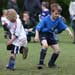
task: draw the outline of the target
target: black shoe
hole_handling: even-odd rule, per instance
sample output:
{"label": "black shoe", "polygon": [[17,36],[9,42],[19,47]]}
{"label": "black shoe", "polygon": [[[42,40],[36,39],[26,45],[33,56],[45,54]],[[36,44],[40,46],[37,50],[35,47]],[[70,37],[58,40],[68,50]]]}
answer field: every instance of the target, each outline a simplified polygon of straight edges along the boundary
{"label": "black shoe", "polygon": [[49,65],[48,63],[48,67],[51,68],[56,68],[59,67],[55,64],[51,64]]}
{"label": "black shoe", "polygon": [[39,69],[43,69],[44,65],[42,64],[38,64],[37,67]]}
{"label": "black shoe", "polygon": [[14,68],[10,68],[8,65],[6,68],[7,69],[14,71],[15,69]]}
{"label": "black shoe", "polygon": [[28,48],[26,47],[24,48],[23,49],[23,59],[26,59],[28,55]]}

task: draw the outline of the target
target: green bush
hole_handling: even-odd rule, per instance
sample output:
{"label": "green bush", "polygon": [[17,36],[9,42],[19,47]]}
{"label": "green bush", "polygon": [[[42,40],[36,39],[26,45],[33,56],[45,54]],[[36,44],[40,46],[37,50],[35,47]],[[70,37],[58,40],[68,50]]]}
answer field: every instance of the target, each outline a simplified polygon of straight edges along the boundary
{"label": "green bush", "polygon": [[70,0],[57,0],[57,2],[62,6],[63,12],[62,10],[62,15],[66,18],[68,23],[70,22],[69,19],[70,21],[69,17],[70,19],[69,15],[69,11],[67,10],[69,10],[69,6]]}
{"label": "green bush", "polygon": [[[62,15],[65,16],[66,19],[69,20],[69,12],[68,11],[70,0],[44,0],[44,1],[48,1],[50,3],[52,1],[58,2],[62,7],[63,9]],[[7,7],[7,4],[8,0],[0,0],[0,13],[1,11],[1,10]],[[23,6],[24,0],[17,0],[18,5],[21,12],[23,10]],[[43,1],[43,0],[42,0],[42,1]]]}

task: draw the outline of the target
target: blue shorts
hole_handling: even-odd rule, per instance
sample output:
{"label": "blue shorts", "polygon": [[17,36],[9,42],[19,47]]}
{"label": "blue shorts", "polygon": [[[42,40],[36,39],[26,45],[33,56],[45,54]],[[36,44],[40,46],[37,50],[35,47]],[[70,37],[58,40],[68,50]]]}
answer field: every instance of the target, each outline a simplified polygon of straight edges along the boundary
{"label": "blue shorts", "polygon": [[53,45],[58,43],[55,36],[54,37],[54,33],[43,33],[45,34],[40,34],[40,42],[42,42],[42,40],[47,40],[48,45]]}

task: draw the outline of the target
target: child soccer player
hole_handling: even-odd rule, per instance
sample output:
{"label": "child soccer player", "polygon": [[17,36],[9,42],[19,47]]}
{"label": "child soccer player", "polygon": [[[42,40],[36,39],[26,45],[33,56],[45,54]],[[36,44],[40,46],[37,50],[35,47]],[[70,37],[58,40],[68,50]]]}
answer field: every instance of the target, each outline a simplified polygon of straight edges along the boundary
{"label": "child soccer player", "polygon": [[50,14],[49,11],[48,7],[49,9],[49,3],[44,1],[41,3],[41,13],[39,15],[39,21],[40,21],[45,17]]}
{"label": "child soccer player", "polygon": [[7,50],[11,50],[11,53],[8,65],[7,64],[7,69],[14,70],[15,63],[16,55],[16,54],[20,52],[20,53],[24,54],[23,55],[24,60],[26,58],[28,53],[27,42],[27,38],[25,34],[26,34],[23,27],[21,22],[19,18],[17,18],[17,14],[15,10],[13,9],[8,9],[7,14],[7,18],[9,21],[8,27],[11,34],[11,36],[7,41]]}
{"label": "child soccer player", "polygon": [[52,50],[53,48],[53,53],[51,57],[51,58],[48,63],[48,67],[51,68],[56,67],[56,64],[55,63],[59,55],[60,51],[58,43],[54,36],[54,32],[56,28],[57,29],[60,30],[58,31],[65,30],[69,33],[72,38],[73,36],[73,35],[70,30],[67,26],[62,20],[59,16],[60,14],[59,8],[59,4],[55,3],[51,4],[50,8],[51,12],[51,15],[46,16],[40,23],[39,21],[39,23],[36,27],[35,41],[39,41],[38,40],[40,37],[40,41],[42,46],[40,54],[39,64],[38,65],[38,69],[42,69],[44,65],[44,61],[48,47],[51,46]]}

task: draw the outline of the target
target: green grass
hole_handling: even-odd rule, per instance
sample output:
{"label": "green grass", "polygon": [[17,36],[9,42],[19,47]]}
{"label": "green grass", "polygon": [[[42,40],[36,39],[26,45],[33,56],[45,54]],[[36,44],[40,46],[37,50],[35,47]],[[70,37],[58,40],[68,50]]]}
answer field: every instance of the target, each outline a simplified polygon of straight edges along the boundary
{"label": "green grass", "polygon": [[63,32],[63,33],[59,35],[59,43],[61,52],[59,57],[56,63],[61,67],[59,68],[52,69],[47,67],[47,64],[51,56],[52,50],[51,48],[48,49],[47,54],[45,61],[46,67],[44,69],[40,70],[38,70],[36,66],[37,66],[39,59],[40,49],[41,47],[39,43],[30,43],[28,44],[29,50],[28,58],[25,60],[23,60],[21,55],[17,55],[16,63],[15,67],[16,65],[16,70],[14,71],[7,70],[5,67],[8,62],[9,56],[8,52],[6,50],[6,41],[3,36],[3,31],[1,27],[0,30],[0,75],[75,75],[75,46],[73,43],[72,45],[72,40],[68,35],[67,33]]}

